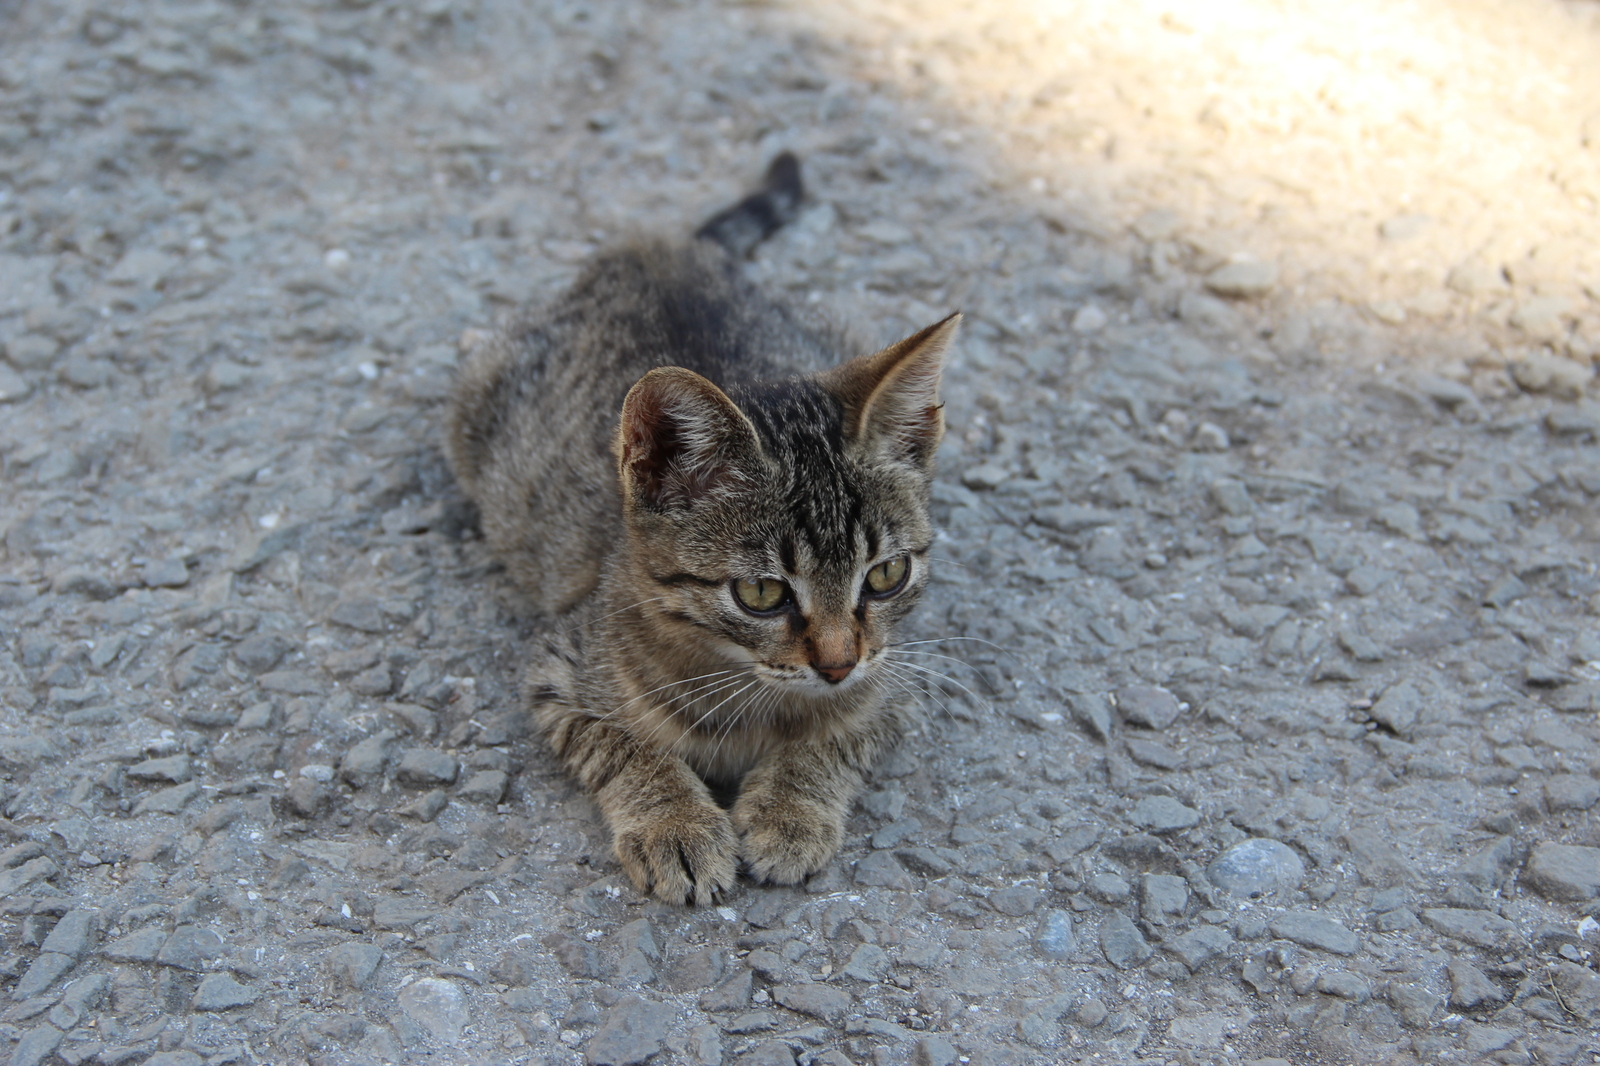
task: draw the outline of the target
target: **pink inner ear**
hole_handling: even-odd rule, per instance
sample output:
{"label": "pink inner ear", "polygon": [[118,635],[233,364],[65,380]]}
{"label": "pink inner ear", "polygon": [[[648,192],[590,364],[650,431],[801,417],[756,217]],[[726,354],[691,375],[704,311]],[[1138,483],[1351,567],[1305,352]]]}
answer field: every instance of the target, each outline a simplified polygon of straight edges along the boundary
{"label": "pink inner ear", "polygon": [[741,414],[713,384],[688,371],[671,368],[646,375],[624,406],[622,462],[636,492],[652,505],[664,507],[687,505],[745,480],[740,460],[754,446]]}

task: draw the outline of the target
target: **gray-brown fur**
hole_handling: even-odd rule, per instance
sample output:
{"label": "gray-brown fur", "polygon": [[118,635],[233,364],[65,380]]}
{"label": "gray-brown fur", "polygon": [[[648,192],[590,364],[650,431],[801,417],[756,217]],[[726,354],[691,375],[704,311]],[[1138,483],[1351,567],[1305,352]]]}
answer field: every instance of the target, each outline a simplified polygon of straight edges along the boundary
{"label": "gray-brown fur", "polygon": [[[926,510],[932,457],[943,428],[937,392],[942,353],[955,329],[955,316],[879,353],[846,362],[838,334],[803,324],[740,277],[736,261],[800,191],[793,157],[779,157],[762,192],[712,219],[694,242],[646,241],[601,254],[553,306],[523,311],[464,360],[450,415],[448,451],[459,481],[480,508],[485,536],[552,626],[531,651],[523,695],[554,752],[603,809],[614,835],[617,857],[640,889],[674,901],[704,902],[733,885],[741,858],[756,879],[790,884],[820,869],[838,848],[844,817],[869,768],[906,724],[906,693],[889,661],[893,631],[925,586],[931,531]],[[747,605],[758,591],[787,598],[763,611]],[[734,799],[730,811],[718,806],[708,783]]]}

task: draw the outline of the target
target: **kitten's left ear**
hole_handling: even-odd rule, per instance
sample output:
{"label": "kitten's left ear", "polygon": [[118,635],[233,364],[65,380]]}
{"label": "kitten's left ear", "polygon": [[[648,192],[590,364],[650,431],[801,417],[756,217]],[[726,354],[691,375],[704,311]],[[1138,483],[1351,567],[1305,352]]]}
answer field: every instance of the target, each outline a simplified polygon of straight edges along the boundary
{"label": "kitten's left ear", "polygon": [[823,374],[820,380],[845,406],[845,436],[896,461],[908,462],[925,469],[930,467],[945,428],[939,391],[944,355],[962,318],[958,312],[879,352],[856,359]]}

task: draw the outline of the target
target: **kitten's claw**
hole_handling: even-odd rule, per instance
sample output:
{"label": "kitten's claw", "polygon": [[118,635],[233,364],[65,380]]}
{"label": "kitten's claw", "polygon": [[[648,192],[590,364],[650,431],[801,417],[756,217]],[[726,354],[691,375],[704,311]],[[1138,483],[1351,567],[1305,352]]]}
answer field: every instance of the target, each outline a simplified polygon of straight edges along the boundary
{"label": "kitten's claw", "polygon": [[829,807],[817,802],[791,799],[783,804],[748,802],[743,796],[733,809],[733,821],[740,834],[741,853],[752,879],[771,884],[794,884],[821,870],[835,854],[842,840],[843,828],[841,817]]}
{"label": "kitten's claw", "polygon": [[674,904],[698,905],[711,903],[734,885],[737,875],[737,843],[726,813],[710,802],[678,805],[652,812],[628,825],[616,827],[615,854],[635,886],[643,893]]}

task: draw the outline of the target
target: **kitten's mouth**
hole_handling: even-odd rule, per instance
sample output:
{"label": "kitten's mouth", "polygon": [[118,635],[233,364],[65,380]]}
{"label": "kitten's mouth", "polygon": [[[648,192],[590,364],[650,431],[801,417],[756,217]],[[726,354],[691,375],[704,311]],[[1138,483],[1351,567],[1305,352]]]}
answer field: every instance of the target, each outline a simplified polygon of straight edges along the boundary
{"label": "kitten's mouth", "polygon": [[825,698],[835,696],[858,687],[871,672],[874,658],[867,658],[844,668],[825,669],[814,665],[778,664],[763,663],[757,672],[764,679],[783,691],[798,692],[808,696]]}

